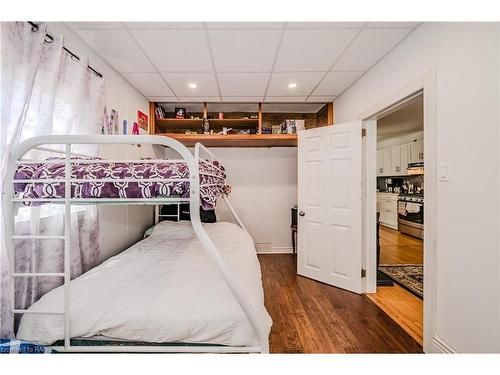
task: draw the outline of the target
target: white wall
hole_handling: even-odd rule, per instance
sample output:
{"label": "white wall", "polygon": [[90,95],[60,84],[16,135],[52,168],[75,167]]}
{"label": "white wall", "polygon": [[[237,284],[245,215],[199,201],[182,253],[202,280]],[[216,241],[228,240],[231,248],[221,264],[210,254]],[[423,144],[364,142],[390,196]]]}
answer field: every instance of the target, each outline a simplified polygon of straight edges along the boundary
{"label": "white wall", "polygon": [[357,119],[361,114],[434,69],[436,73],[437,139],[437,162],[449,164],[450,182],[437,182],[437,266],[436,325],[434,333],[459,352],[500,352],[499,205],[499,28],[497,24],[451,23],[431,23],[422,25],[370,71],[335,101],[336,121],[343,122]]}
{"label": "white wall", "polygon": [[[64,35],[64,43],[67,48],[79,56],[84,56],[88,57],[90,65],[102,74],[106,83],[106,95],[105,100],[109,114],[111,109],[116,109],[119,115],[121,132],[121,120],[126,119],[131,130],[132,123],[137,121],[137,109],[149,115],[149,101],[133,87],[101,58],[70,29],[64,23],[49,23],[48,28],[50,33],[54,35]],[[144,206],[99,206],[101,230],[101,258],[104,260],[127,248],[142,238],[145,229],[153,223],[153,208]],[[132,146],[124,146],[113,148],[109,147],[101,149],[101,154],[107,157],[123,159],[136,159],[142,156],[152,156],[151,148]]]}
{"label": "white wall", "polygon": [[[297,147],[292,147],[288,148],[222,148],[213,150],[223,163],[228,173],[228,182],[232,187],[232,192],[230,196],[231,203],[255,241],[258,252],[291,252],[290,210],[297,202]],[[230,215],[222,202],[217,212],[219,220],[230,221]]]}
{"label": "white wall", "polygon": [[[227,174],[227,182],[233,188],[229,197],[231,204],[256,243],[257,252],[263,253],[274,252],[291,252],[290,210],[297,202],[297,147],[277,148],[215,148],[211,149],[225,167]],[[221,199],[216,212],[218,221],[225,221],[236,222]],[[174,152],[170,151],[166,154],[170,158],[175,158]]]}

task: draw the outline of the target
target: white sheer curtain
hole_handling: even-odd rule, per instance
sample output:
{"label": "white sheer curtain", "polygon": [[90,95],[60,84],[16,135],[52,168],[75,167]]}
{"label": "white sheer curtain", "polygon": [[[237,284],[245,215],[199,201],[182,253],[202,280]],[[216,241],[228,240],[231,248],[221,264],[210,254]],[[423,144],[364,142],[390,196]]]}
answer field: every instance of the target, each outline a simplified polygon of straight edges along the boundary
{"label": "white sheer curtain", "polygon": [[[38,135],[61,134],[100,134],[104,109],[104,80],[87,70],[88,63],[85,58],[76,59],[63,50],[63,37],[55,37],[51,43],[45,39],[46,29],[42,24],[36,32],[25,22],[1,24],[2,37],[1,52],[1,151],[2,159],[1,172],[3,181],[5,160],[11,147],[23,140]],[[96,265],[99,260],[99,225],[96,207],[76,207],[72,214],[72,233],[71,274],[75,277]],[[17,272],[62,272],[64,260],[62,240],[25,240],[16,242],[14,265]],[[22,207],[15,219],[15,234],[31,234],[58,235],[63,233],[63,208],[55,205],[46,205],[32,208]],[[3,237],[4,218],[2,214],[0,229],[0,268],[1,272],[0,303],[0,338],[14,337],[15,323],[9,294],[10,270]],[[27,308],[48,291],[62,283],[62,278],[39,277],[35,278],[17,278],[15,285],[15,308]],[[85,148],[72,151],[88,154],[95,154],[97,149]],[[60,146],[48,145],[54,149]]]}

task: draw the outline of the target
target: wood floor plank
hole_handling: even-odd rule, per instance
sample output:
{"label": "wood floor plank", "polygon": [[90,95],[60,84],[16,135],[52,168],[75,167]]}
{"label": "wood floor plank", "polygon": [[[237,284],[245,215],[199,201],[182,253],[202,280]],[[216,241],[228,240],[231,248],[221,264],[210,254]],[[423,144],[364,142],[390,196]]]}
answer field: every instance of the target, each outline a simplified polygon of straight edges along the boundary
{"label": "wood floor plank", "polygon": [[[420,344],[423,342],[423,301],[418,297],[396,284],[392,286],[377,287],[377,293],[366,295],[383,310]],[[392,229],[380,226],[380,264],[423,264],[423,240],[408,236]]]}
{"label": "wood floor plank", "polygon": [[261,264],[266,306],[273,320],[273,324],[270,337],[270,349],[272,353],[421,353],[423,348],[381,309],[366,296],[352,293],[296,275],[296,257],[288,254],[258,255]]}

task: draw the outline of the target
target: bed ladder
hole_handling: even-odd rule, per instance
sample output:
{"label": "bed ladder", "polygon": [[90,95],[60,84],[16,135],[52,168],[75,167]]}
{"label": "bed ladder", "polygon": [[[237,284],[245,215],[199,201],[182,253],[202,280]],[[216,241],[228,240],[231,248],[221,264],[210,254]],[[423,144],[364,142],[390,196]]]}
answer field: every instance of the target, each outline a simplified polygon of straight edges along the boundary
{"label": "bed ladder", "polygon": [[[45,240],[52,239],[64,241],[64,255],[63,272],[49,273],[39,273],[35,272],[21,273],[15,271],[15,247],[12,243],[10,262],[11,275],[10,280],[10,298],[12,306],[12,312],[15,314],[64,315],[64,347],[69,349],[70,343],[70,285],[71,277],[70,273],[71,265],[70,253],[71,247],[71,144],[65,143],[65,174],[64,178],[65,188],[65,196],[64,203],[65,207],[64,216],[64,235],[60,236],[54,235],[14,235],[14,219],[11,228],[10,238],[13,242],[21,240]],[[63,310],[35,311],[24,309],[15,309],[15,279],[21,277],[64,277],[64,299],[63,297],[64,306]]]}

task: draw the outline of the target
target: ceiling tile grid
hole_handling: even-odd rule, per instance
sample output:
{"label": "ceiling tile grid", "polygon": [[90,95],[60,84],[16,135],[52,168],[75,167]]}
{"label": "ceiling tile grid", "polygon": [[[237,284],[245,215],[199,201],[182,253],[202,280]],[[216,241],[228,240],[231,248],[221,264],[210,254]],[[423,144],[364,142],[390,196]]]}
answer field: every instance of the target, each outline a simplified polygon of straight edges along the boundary
{"label": "ceiling tile grid", "polygon": [[385,56],[420,24],[416,22],[74,22],[68,24],[83,40],[149,100],[162,101],[176,101],[275,102],[307,102],[311,103],[333,101]]}

